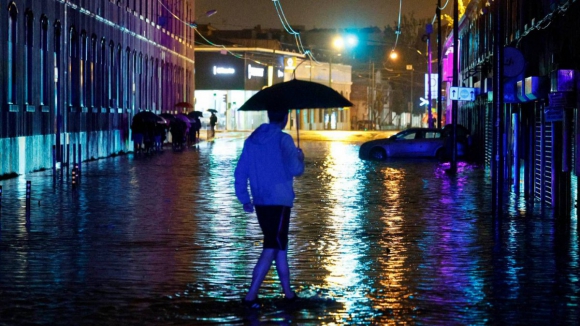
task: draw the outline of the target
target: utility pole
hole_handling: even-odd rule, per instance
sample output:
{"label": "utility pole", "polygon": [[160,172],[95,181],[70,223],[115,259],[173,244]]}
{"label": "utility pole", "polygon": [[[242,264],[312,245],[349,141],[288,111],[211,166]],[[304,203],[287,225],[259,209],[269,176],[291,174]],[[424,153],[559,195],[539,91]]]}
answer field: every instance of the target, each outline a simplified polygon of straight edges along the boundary
{"label": "utility pole", "polygon": [[371,123],[371,129],[372,127],[372,123],[374,118],[373,114],[375,103],[375,90],[376,86],[375,82],[374,63],[373,61],[371,64],[371,83],[370,98],[369,111],[368,118]]}
{"label": "utility pole", "polygon": [[413,65],[406,65],[406,70],[410,70],[411,75],[410,92],[409,110],[409,114],[410,112],[412,114],[414,107],[413,103],[413,99],[414,77],[414,69]]}
{"label": "utility pole", "polygon": [[432,28],[433,30],[432,24],[426,24],[427,45],[428,49],[427,48],[428,55],[427,53],[428,69],[428,123],[429,129],[434,127],[432,111],[432,90],[431,86],[432,70],[432,62],[431,64],[432,59],[431,38]]}
{"label": "utility pole", "polygon": [[331,89],[332,85],[332,52],[329,57],[329,86]]}
{"label": "utility pole", "polygon": [[494,17],[493,21],[494,31],[493,60],[493,105],[492,116],[493,128],[492,157],[491,161],[492,167],[492,208],[498,217],[501,216],[503,209],[504,165],[503,144],[504,134],[502,116],[503,118],[504,91],[503,93],[504,57],[503,44],[502,40],[503,34],[503,11],[502,2],[496,1],[492,4],[494,11]]}
{"label": "utility pole", "polygon": [[[459,76],[458,67],[459,62],[458,57],[459,45],[458,28],[459,18],[458,1],[460,0],[455,0],[453,10],[453,50],[454,48],[453,57],[453,87],[458,87],[458,80]],[[451,164],[449,172],[455,174],[457,170],[457,129],[458,107],[458,101],[454,100],[452,103],[452,155]]]}
{"label": "utility pole", "polygon": [[438,0],[437,9],[436,11],[438,19],[438,39],[437,37],[438,43],[438,67],[437,71],[438,75],[438,88],[437,93],[438,91],[437,104],[437,128],[442,128],[442,68],[442,42],[441,19],[441,0]]}

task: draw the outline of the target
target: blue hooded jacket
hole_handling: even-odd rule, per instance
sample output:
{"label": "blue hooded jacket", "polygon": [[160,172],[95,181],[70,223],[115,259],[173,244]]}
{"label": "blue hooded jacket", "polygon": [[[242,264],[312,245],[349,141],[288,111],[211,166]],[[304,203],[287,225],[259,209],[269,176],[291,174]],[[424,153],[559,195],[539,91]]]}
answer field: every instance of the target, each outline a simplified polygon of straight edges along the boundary
{"label": "blue hooded jacket", "polygon": [[298,151],[291,136],[283,132],[278,124],[261,124],[246,140],[234,174],[235,180],[235,194],[242,204],[251,203],[251,199],[248,190],[248,179],[254,205],[280,205],[292,207],[295,196],[293,188],[293,177],[301,175],[304,171],[304,163],[298,159]]}

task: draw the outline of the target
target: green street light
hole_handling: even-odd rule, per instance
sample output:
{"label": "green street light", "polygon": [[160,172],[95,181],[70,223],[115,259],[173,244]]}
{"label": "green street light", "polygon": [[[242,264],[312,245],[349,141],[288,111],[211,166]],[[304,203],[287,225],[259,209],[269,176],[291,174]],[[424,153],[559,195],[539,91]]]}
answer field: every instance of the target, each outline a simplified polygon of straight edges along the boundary
{"label": "green street light", "polygon": [[358,38],[356,36],[352,35],[348,35],[347,38],[347,42],[349,46],[353,47],[357,45],[358,43]]}

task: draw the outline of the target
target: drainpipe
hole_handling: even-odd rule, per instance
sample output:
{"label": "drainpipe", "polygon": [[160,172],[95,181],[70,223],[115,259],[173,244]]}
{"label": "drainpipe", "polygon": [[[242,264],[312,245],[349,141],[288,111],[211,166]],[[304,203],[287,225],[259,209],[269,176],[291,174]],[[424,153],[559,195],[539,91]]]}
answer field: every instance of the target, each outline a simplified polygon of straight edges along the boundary
{"label": "drainpipe", "polygon": [[503,115],[504,100],[503,83],[503,75],[504,71],[503,66],[504,57],[503,40],[504,29],[503,22],[503,7],[501,1],[495,1],[492,5],[494,8],[494,19],[493,23],[494,27],[493,70],[493,108],[492,113],[493,135],[492,168],[492,206],[497,217],[501,215],[503,211],[503,202],[504,184],[503,175],[504,167],[503,148],[504,126],[502,119]]}
{"label": "drainpipe", "polygon": [[437,71],[438,75],[438,86],[437,93],[438,91],[437,104],[437,128],[442,128],[442,122],[441,124],[442,118],[442,70],[443,72],[442,63],[442,44],[441,17],[441,0],[438,0],[437,8],[436,13],[437,11],[438,27],[438,38],[437,36],[438,44],[438,54],[437,52],[438,61],[437,65],[438,65]]}
{"label": "drainpipe", "polygon": [[[458,82],[459,74],[458,70],[459,58],[458,59],[459,51],[459,39],[458,34],[459,32],[458,27],[459,21],[458,0],[455,0],[453,10],[453,46],[454,50],[453,57],[453,78],[452,87],[458,87]],[[450,166],[449,173],[455,174],[457,170],[457,129],[458,107],[458,101],[454,100],[452,103],[452,135],[453,133],[452,142],[452,157]]]}

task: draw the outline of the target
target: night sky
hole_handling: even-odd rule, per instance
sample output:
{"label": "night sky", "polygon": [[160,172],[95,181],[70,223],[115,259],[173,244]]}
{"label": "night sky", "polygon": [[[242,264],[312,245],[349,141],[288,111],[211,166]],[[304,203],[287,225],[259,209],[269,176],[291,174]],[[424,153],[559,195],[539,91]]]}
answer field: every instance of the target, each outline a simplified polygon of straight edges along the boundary
{"label": "night sky", "polygon": [[[304,25],[306,29],[319,28],[359,28],[371,26],[376,26],[382,28],[388,25],[396,26],[400,4],[400,0],[280,0],[286,18],[291,25]],[[283,28],[272,0],[196,0],[196,15],[200,24],[210,23],[215,27],[222,30],[251,28],[259,24],[264,28]],[[414,12],[416,18],[433,18],[438,0],[402,0],[402,14]],[[213,16],[204,18],[203,13],[216,8],[218,12]],[[451,14],[452,0],[442,12]],[[446,0],[440,0],[445,6]]]}

